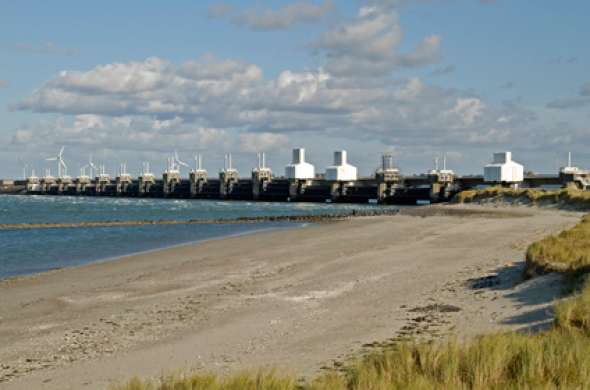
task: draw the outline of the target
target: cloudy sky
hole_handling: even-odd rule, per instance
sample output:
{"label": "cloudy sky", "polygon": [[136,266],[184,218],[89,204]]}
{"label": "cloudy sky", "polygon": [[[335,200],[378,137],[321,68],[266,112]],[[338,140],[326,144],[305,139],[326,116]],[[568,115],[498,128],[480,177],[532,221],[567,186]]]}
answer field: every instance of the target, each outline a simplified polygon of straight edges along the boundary
{"label": "cloudy sky", "polygon": [[345,148],[364,176],[373,172],[383,151],[394,153],[396,163],[406,174],[429,170],[435,156],[447,153],[450,167],[461,173],[479,173],[494,151],[509,150],[531,170],[554,173],[572,150],[576,164],[590,168],[590,48],[588,44],[590,4],[587,0],[379,0],[205,1],[33,1],[3,2],[0,22],[0,177],[20,176],[24,162],[40,171],[51,163],[43,162],[64,146],[70,174],[75,175],[91,154],[112,171],[125,160],[131,173],[137,173],[142,161],[150,161],[154,171],[162,170],[166,157],[176,149],[185,161],[202,152],[205,166],[214,174],[223,164],[223,153],[232,152],[238,169],[246,176],[255,164],[255,152],[266,150],[271,167],[281,174],[293,147],[307,147],[309,159],[321,170],[331,162],[333,150]]}

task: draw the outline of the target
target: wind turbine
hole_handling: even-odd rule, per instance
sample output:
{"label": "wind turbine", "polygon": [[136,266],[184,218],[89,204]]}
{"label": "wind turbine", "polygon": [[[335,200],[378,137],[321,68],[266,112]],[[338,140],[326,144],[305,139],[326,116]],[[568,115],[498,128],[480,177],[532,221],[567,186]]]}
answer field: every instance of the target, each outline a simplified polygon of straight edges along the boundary
{"label": "wind turbine", "polygon": [[89,157],[88,165],[87,165],[90,169],[90,177],[93,177],[93,173],[97,174],[97,168],[93,162],[92,153]]}
{"label": "wind turbine", "polygon": [[174,152],[174,159],[175,163],[179,166],[179,170],[180,170],[180,166],[187,167],[185,168],[190,168],[188,164],[180,160],[178,154],[176,150]]}
{"label": "wind turbine", "polygon": [[57,161],[58,163],[58,177],[63,177],[67,175],[67,166],[64,161],[63,158],[63,153],[65,148],[63,145],[57,156],[48,158],[47,157],[46,161]]}

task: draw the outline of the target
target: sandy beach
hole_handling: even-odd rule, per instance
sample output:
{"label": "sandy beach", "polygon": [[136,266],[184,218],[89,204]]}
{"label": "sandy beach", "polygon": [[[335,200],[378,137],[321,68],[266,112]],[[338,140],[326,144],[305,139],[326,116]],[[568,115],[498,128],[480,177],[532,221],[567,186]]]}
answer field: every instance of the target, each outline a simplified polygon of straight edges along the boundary
{"label": "sandy beach", "polygon": [[443,206],[436,212],[401,213],[395,216],[366,217],[211,241],[121,258],[112,261],[0,281],[0,389],[102,389],[135,376],[153,376],[182,369],[195,369],[218,372],[274,367],[310,376],[371,348],[405,337],[440,337],[453,334],[461,338],[492,331],[513,329],[530,330],[541,328],[551,322],[551,304],[561,291],[560,277],[549,275],[527,281],[521,279],[525,248],[534,240],[576,224],[579,213],[523,207]]}

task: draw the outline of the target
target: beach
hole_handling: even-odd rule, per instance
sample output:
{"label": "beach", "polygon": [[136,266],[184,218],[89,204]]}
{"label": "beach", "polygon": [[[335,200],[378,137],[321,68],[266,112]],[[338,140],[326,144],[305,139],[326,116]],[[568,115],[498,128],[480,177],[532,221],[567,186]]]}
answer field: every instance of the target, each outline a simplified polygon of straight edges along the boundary
{"label": "beach", "polygon": [[523,282],[522,278],[524,251],[531,242],[574,225],[579,219],[579,213],[529,207],[442,206],[406,211],[394,216],[364,217],[317,223],[304,227],[226,238],[134,255],[111,261],[0,281],[0,389],[103,389],[137,375],[147,377],[183,370],[200,370],[227,373],[246,369],[275,368],[310,377],[380,345],[404,338],[437,338],[452,335],[462,339],[490,331],[540,329],[551,323],[551,304],[563,290],[559,277],[551,274]]}

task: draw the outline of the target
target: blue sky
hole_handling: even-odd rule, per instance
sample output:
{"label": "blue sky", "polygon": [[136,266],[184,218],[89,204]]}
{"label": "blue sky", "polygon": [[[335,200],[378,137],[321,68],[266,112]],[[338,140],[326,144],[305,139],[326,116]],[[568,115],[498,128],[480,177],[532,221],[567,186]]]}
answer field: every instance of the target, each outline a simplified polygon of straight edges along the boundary
{"label": "blue sky", "polygon": [[305,146],[320,170],[330,162],[333,149],[348,148],[351,162],[360,166],[362,174],[370,174],[381,151],[394,151],[398,165],[409,173],[428,169],[434,156],[447,151],[456,171],[478,173],[493,151],[509,149],[532,170],[552,172],[570,149],[579,165],[590,166],[585,140],[590,132],[590,55],[588,47],[590,3],[584,1],[432,0],[372,1],[206,1],[46,2],[32,1],[4,2],[0,18],[0,163],[0,176],[14,176],[21,172],[20,159],[42,171],[45,159],[64,145],[72,176],[91,152],[111,168],[126,160],[132,168],[147,159],[160,170],[168,153],[177,148],[187,161],[197,150],[206,153],[205,163],[212,173],[220,167],[224,152],[232,152],[244,176],[254,163],[255,148],[267,150],[272,167],[280,173],[292,147]]}

